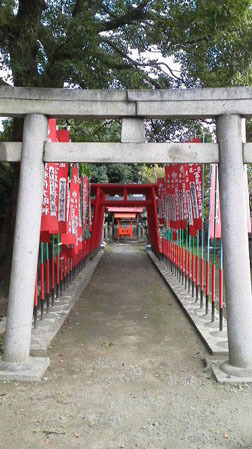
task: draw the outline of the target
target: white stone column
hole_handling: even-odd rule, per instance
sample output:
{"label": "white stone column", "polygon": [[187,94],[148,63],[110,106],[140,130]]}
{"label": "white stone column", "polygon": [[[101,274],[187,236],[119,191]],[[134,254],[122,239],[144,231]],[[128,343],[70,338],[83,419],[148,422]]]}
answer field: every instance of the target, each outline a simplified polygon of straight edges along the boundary
{"label": "white stone column", "polygon": [[[38,257],[41,216],[43,191],[44,171],[43,156],[44,142],[46,141],[48,130],[48,122],[45,116],[38,114],[26,115],[24,121],[23,140],[18,199],[15,231],[13,255],[8,307],[7,328],[6,333],[4,354],[2,363],[24,365],[29,362],[33,307],[34,303],[34,294]],[[2,365],[0,369],[4,369]]]}
{"label": "white stone column", "polygon": [[229,354],[229,362],[222,365],[221,369],[231,375],[239,376],[252,375],[252,303],[249,256],[248,240],[246,195],[243,168],[243,155],[241,129],[241,118],[237,115],[222,115],[217,120],[217,134],[220,151],[219,168],[222,227],[224,255],[224,273],[225,277]]}
{"label": "white stone column", "polygon": [[122,120],[121,133],[121,142],[124,143],[144,143],[145,141],[145,134],[144,119],[140,118],[123,118]]}

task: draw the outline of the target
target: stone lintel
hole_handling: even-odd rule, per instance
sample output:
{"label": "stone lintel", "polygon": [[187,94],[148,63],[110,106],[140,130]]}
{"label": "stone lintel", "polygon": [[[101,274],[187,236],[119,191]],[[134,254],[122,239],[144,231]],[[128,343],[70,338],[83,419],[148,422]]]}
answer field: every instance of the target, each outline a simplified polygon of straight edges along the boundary
{"label": "stone lintel", "polygon": [[23,117],[28,114],[42,114],[52,118],[95,119],[99,119],[118,118],[136,115],[136,104],[123,101],[94,101],[74,99],[64,99],[64,95],[61,99],[52,99],[48,98],[36,99],[32,98],[30,99],[10,98],[2,99],[0,91],[0,116]]}
{"label": "stone lintel", "polygon": [[168,119],[185,118],[196,119],[213,118],[222,114],[237,115],[244,117],[252,117],[252,98],[242,99],[233,99],[232,98],[225,100],[192,100],[194,101],[183,100],[179,101],[175,100],[159,102],[155,101],[137,101],[137,117],[144,117],[148,119]]}
{"label": "stone lintel", "polygon": [[0,162],[20,162],[21,160],[22,147],[22,143],[20,142],[0,142]]}
{"label": "stone lintel", "polygon": [[252,99],[252,87],[236,87],[232,88],[226,87],[221,88],[203,88],[181,89],[129,89],[127,94],[128,101],[145,102],[159,102],[182,101],[194,102],[195,101],[204,101],[227,100],[241,100]]}
{"label": "stone lintel", "polygon": [[171,89],[164,90],[160,89],[146,90],[97,90],[38,88],[10,87],[0,86],[0,116],[13,116],[22,117],[27,114],[36,113],[54,117],[93,119],[120,118],[124,117],[163,118],[212,118],[224,114],[236,114],[246,117],[252,116],[252,88],[248,87],[226,88]]}
{"label": "stone lintel", "polygon": [[44,157],[44,162],[57,162],[61,161],[66,162],[109,163],[218,163],[218,144],[212,144],[210,143],[202,144],[161,143],[104,143],[98,142],[96,143],[46,143]]}

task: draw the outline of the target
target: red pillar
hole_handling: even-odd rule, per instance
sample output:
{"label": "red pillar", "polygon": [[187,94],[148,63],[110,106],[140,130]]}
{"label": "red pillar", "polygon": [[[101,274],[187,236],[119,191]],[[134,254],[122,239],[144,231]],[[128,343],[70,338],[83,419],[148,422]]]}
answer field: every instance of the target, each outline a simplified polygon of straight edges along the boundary
{"label": "red pillar", "polygon": [[101,242],[103,224],[104,218],[105,206],[101,204],[105,199],[105,195],[102,191],[102,189],[98,186],[96,190],[96,195],[94,207],[94,213],[92,229],[91,246],[91,251],[93,251],[100,247],[99,246]]}
{"label": "red pillar", "polygon": [[155,188],[154,186],[149,189],[147,195],[146,193],[146,198],[150,199],[151,201],[150,205],[147,206],[148,230],[149,228],[150,243],[153,251],[159,253],[161,253],[160,239],[159,232],[158,218],[157,209],[157,205],[155,192]]}

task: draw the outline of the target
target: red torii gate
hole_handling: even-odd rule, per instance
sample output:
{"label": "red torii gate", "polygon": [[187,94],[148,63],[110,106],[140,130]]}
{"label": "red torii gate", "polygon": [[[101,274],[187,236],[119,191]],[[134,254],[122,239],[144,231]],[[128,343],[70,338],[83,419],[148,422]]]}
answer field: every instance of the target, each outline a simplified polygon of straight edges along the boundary
{"label": "red torii gate", "polygon": [[[151,248],[157,255],[161,253],[160,239],[158,221],[156,196],[157,184],[131,184],[127,185],[121,184],[97,184],[91,183],[91,193],[96,196],[92,203],[94,206],[94,211],[91,242],[91,251],[96,250],[99,246],[101,241],[103,224],[104,218],[105,208],[110,206],[125,207],[129,206],[134,207],[146,207],[147,210],[148,226]],[[145,195],[145,200],[128,200],[128,194],[132,194]],[[116,200],[106,199],[106,195],[112,196],[117,195],[122,196],[124,200]]]}

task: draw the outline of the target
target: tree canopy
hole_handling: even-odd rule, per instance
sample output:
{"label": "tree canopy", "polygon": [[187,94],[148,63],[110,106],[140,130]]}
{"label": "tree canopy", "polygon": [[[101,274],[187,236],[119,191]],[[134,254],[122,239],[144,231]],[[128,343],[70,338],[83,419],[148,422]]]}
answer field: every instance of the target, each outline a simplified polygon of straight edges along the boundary
{"label": "tree canopy", "polygon": [[[11,69],[14,85],[19,86],[54,87],[73,86],[81,88],[152,88],[202,85],[211,86],[249,84],[251,75],[250,67],[251,57],[250,43],[252,37],[250,0],[207,0],[133,0],[0,0],[0,45],[3,68]],[[175,73],[167,61],[160,62],[157,52],[166,57],[173,56],[181,65],[181,73]]]}

